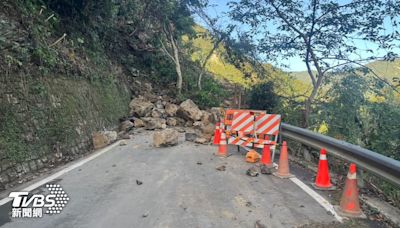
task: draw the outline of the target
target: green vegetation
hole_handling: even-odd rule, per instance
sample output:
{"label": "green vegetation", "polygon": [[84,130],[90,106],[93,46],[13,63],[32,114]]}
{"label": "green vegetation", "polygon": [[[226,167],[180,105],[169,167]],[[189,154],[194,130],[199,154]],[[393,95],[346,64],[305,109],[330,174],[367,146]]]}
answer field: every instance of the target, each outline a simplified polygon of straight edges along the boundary
{"label": "green vegetation", "polygon": [[278,107],[279,102],[278,98],[274,92],[274,84],[271,82],[267,82],[265,83],[259,84],[254,87],[251,91],[249,99],[249,105],[250,105],[252,109],[261,110],[265,110],[269,113],[273,113],[275,112],[274,108]]}

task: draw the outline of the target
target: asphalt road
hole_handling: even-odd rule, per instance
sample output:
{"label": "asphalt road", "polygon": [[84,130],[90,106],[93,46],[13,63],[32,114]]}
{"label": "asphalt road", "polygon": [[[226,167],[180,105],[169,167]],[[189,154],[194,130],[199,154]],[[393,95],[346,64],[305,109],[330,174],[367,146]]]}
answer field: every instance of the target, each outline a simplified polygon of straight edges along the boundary
{"label": "asphalt road", "polygon": [[[11,204],[5,204],[0,209],[0,225],[15,228],[21,227],[38,228],[50,227],[88,227],[92,228],[105,227],[110,228],[133,227],[254,227],[257,220],[268,227],[293,227],[315,223],[330,223],[335,220],[313,199],[291,181],[265,175],[254,177],[245,176],[246,170],[252,165],[244,162],[244,156],[232,148],[233,155],[227,158],[218,158],[213,155],[217,148],[211,146],[199,145],[182,141],[178,146],[166,148],[154,148],[150,145],[152,136],[151,131],[135,135],[126,146],[117,146],[93,160],[63,175],[50,183],[59,183],[71,199],[60,214],[52,215],[45,215],[41,218],[10,218]],[[226,171],[217,171],[216,166],[226,165]],[[45,189],[43,185],[32,192],[41,192]],[[143,184],[137,185],[139,179]]]}

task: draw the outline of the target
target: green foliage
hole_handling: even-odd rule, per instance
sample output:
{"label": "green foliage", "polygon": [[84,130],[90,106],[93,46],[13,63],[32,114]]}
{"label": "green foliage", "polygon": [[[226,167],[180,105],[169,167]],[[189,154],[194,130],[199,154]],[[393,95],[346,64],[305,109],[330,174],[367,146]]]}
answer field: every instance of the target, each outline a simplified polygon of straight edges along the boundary
{"label": "green foliage", "polygon": [[[389,45],[396,43],[396,30],[400,25],[396,23],[391,31],[385,30],[384,21],[390,18],[395,21],[399,14],[399,6],[383,0],[352,1],[348,4],[340,1],[299,1],[289,0],[280,2],[270,1],[255,1],[243,0],[231,3],[231,17],[235,20],[248,26],[249,36],[257,34],[259,49],[270,59],[282,58],[297,56],[304,59],[305,53],[314,55],[323,69],[331,68],[330,59],[351,59],[351,54],[360,50],[353,40],[360,39],[379,43],[383,48],[393,49],[396,45]],[[305,57],[310,64],[314,64],[310,56]],[[367,50],[373,56],[378,54],[372,50]],[[267,28],[272,24],[274,25],[274,29]],[[362,59],[368,59],[365,53]]]}
{"label": "green foliage", "polygon": [[198,90],[191,95],[191,97],[201,108],[216,107],[220,106],[220,105],[227,94],[226,93],[219,83],[210,77],[205,77],[203,80],[203,88],[200,92]]}
{"label": "green foliage", "polygon": [[274,92],[274,83],[272,82],[265,82],[261,84],[259,84],[256,86],[251,90],[250,95],[249,101],[248,103],[252,109],[261,110],[265,110],[269,113],[274,113],[275,110],[278,105],[279,101],[278,97],[277,96]]}
{"label": "green foliage", "polygon": [[59,61],[57,57],[57,53],[49,48],[45,47],[39,47],[35,49],[34,48],[32,55],[32,56],[39,64],[51,69],[51,68],[55,67],[58,61]]}
{"label": "green foliage", "polygon": [[384,99],[379,100],[379,102],[370,99],[366,94],[373,92],[370,89],[372,81],[368,81],[362,77],[354,75],[350,75],[334,83],[331,90],[328,94],[330,98],[326,103],[316,106],[318,112],[312,118],[313,125],[316,129],[322,122],[326,122],[328,126],[328,135],[350,142],[383,154],[398,160],[400,160],[400,154],[398,154],[400,147],[400,130],[395,122],[400,119],[400,105],[393,100],[393,97],[386,95]]}
{"label": "green foliage", "polygon": [[5,152],[6,157],[12,161],[18,162],[23,160],[29,157],[29,153],[27,153],[29,147],[26,143],[20,140],[20,139],[24,132],[23,129],[17,121],[15,114],[14,116],[14,111],[10,105],[0,104],[0,150]]}
{"label": "green foliage", "polygon": [[[217,79],[221,81],[227,81],[232,84],[239,85],[247,89],[261,82],[266,78],[279,77],[284,74],[280,71],[268,64],[261,65],[262,70],[260,73],[252,63],[250,59],[244,56],[239,58],[237,55],[231,57],[232,47],[227,47],[228,43],[222,42],[208,61],[206,65],[206,71],[212,74]],[[182,37],[185,44],[190,53],[190,59],[200,65],[203,63],[210,52],[213,48],[213,41],[209,32],[201,26],[197,25],[193,27],[197,35],[192,38],[186,36]]]}

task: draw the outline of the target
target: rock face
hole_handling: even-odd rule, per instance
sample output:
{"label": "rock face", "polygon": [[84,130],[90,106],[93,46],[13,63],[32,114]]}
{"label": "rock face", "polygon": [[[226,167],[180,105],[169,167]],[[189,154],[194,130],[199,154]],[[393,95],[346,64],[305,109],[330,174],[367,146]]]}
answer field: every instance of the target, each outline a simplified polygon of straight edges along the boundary
{"label": "rock face", "polygon": [[144,98],[143,97],[139,97],[132,100],[129,105],[131,115],[135,115],[139,117],[143,117],[147,115],[151,112],[154,107],[153,103],[152,103],[148,101]]}
{"label": "rock face", "polygon": [[166,128],[166,120],[164,119],[159,118],[145,117],[147,118],[142,118],[145,124],[145,129],[147,130],[164,129]]}
{"label": "rock face", "polygon": [[202,112],[201,111],[198,107],[192,100],[188,99],[180,104],[177,114],[178,116],[184,118],[185,120],[192,121],[196,121],[200,120],[202,116]]}
{"label": "rock face", "polygon": [[104,147],[110,144],[111,143],[116,141],[118,136],[117,132],[113,131],[103,131],[101,132],[97,132],[92,135],[93,144],[95,149],[99,149]]}
{"label": "rock face", "polygon": [[173,146],[178,144],[179,134],[176,130],[171,129],[167,129],[153,133],[153,145],[156,147],[162,147]]}
{"label": "rock face", "polygon": [[172,117],[174,117],[176,114],[179,108],[180,107],[176,105],[171,103],[167,103],[165,106],[165,114],[166,112],[167,116]]}

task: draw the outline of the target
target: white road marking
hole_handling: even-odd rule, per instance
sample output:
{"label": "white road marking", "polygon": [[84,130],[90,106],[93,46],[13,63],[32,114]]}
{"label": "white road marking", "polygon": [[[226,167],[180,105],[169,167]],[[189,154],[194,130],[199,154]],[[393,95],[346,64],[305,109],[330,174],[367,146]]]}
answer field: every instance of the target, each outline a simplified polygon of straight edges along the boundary
{"label": "white road marking", "polygon": [[[118,145],[118,141],[113,144],[98,151],[86,158],[61,170],[37,182],[29,186],[22,190],[18,190],[18,191],[29,192],[53,180],[63,175],[76,168],[81,166],[86,163],[90,161],[107,152],[113,148]],[[9,197],[7,197],[0,200],[0,206],[1,206],[7,203],[13,199]]]}
{"label": "white road marking", "polygon": [[323,207],[333,215],[339,222],[343,222],[343,217],[342,217],[335,212],[333,205],[320,195],[297,178],[295,177],[292,178],[290,178],[290,180],[300,187],[303,190],[313,198]]}
{"label": "white road marking", "polygon": [[[344,218],[342,217],[338,214],[336,212],[333,205],[319,194],[308,186],[302,182],[302,181],[295,177],[291,177],[293,178],[288,178],[293,182],[309,195],[315,200],[324,208],[332,214],[338,221],[342,223]],[[273,162],[273,167],[278,168],[278,164],[274,163]]]}

